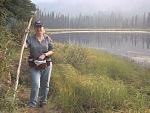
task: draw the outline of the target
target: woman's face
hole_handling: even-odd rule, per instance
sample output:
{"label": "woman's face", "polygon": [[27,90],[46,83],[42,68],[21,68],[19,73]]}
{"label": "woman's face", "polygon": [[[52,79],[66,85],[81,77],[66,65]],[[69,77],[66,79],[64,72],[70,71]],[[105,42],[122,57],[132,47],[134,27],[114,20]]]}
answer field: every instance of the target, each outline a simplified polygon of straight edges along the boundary
{"label": "woman's face", "polygon": [[35,30],[37,35],[43,35],[45,32],[44,27],[38,26],[40,27],[36,27]]}

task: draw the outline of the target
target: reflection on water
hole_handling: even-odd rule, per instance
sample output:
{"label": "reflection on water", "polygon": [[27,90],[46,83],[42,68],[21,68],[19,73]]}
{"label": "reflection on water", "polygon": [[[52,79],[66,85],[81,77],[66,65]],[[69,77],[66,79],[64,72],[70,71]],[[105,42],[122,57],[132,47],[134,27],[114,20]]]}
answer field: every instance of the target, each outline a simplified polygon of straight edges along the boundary
{"label": "reflection on water", "polygon": [[103,49],[114,54],[115,54],[128,57],[139,62],[141,62],[150,63],[150,34],[130,33],[109,33],[77,33],[75,34],[61,34],[53,35],[52,37],[54,41],[58,41],[60,42],[72,44],[79,45],[86,47],[99,49]]}

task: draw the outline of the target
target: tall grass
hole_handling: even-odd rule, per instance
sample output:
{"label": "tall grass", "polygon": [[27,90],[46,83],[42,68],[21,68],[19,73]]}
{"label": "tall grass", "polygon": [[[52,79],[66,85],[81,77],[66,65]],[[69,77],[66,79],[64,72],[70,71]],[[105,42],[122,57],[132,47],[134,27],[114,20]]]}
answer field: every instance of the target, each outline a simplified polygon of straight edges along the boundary
{"label": "tall grass", "polygon": [[149,97],[145,89],[150,89],[149,84],[150,79],[148,75],[149,70],[147,70],[141,67],[131,63],[118,57],[111,55],[107,53],[78,47],[58,44],[56,46],[56,53],[53,59],[54,59],[55,66],[53,72],[53,80],[52,78],[53,84],[53,96],[55,97],[54,101],[58,108],[62,109],[66,113],[82,113],[86,112],[91,113],[115,112],[116,111],[121,112],[121,111],[130,113],[139,112],[144,112],[149,106]]}
{"label": "tall grass", "polygon": [[123,106],[127,97],[127,90],[125,86],[121,83],[118,82],[118,83],[112,80],[105,76],[94,77],[89,75],[90,76],[82,76],[77,74],[75,69],[70,65],[57,65],[57,69],[61,69],[61,73],[57,75],[56,73],[55,76],[55,83],[54,87],[57,93],[56,94],[56,99],[58,103],[57,104],[61,106],[64,111],[65,112],[69,112],[67,113],[73,112],[73,113],[77,111],[80,112],[84,112],[91,111],[96,112],[101,111],[105,109],[110,109],[112,110],[118,108],[118,109]]}

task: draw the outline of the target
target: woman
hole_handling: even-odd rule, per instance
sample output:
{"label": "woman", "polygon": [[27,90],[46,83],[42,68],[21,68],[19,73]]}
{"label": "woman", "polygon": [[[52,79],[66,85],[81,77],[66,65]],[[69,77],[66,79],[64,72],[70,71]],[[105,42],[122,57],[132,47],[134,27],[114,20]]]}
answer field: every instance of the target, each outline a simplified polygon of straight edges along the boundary
{"label": "woman", "polygon": [[47,103],[47,97],[49,89],[49,85],[51,73],[52,67],[51,56],[54,52],[53,51],[53,47],[51,38],[47,35],[46,36],[45,31],[43,25],[40,21],[36,21],[35,24],[35,35],[27,39],[26,44],[26,48],[27,46],[30,50],[29,64],[31,71],[32,88],[30,96],[29,107],[36,107],[38,101],[41,106]]}

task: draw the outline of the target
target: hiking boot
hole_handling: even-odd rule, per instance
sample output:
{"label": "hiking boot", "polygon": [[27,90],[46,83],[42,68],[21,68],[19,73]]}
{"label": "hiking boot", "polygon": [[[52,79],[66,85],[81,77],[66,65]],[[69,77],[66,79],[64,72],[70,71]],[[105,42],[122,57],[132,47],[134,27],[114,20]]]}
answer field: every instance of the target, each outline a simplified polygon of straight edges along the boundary
{"label": "hiking boot", "polygon": [[29,102],[28,107],[33,108],[37,107],[36,106],[35,104],[31,103],[30,104]]}
{"label": "hiking boot", "polygon": [[47,102],[44,101],[39,103],[39,107],[43,107],[43,106],[47,105]]}

